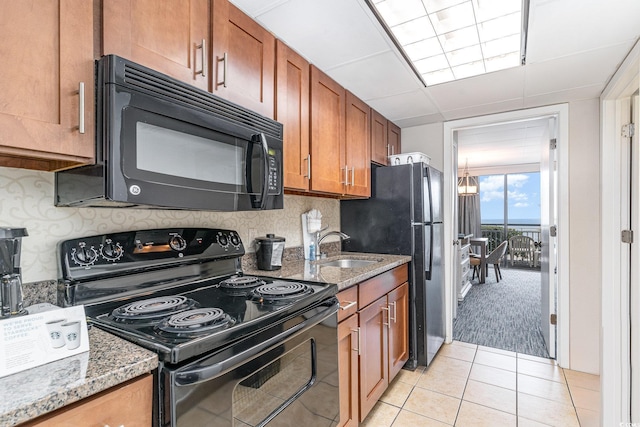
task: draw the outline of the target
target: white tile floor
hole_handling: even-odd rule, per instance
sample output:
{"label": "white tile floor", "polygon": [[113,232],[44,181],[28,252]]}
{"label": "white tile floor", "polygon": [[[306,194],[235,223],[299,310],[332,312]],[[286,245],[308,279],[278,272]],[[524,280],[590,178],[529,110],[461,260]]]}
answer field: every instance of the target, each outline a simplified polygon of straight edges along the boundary
{"label": "white tile floor", "polygon": [[419,368],[413,372],[402,370],[379,401],[362,425],[369,427],[445,427],[449,426],[464,427],[537,427],[541,426],[576,427],[599,427],[600,388],[598,376],[562,369],[552,360],[460,342],[454,342],[442,347],[429,369]]}

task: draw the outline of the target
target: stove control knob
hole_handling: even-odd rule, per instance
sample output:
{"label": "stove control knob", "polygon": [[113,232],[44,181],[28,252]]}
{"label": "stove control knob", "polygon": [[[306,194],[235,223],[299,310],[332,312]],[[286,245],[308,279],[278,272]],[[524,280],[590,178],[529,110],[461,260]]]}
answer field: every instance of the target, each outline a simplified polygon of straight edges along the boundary
{"label": "stove control knob", "polygon": [[120,259],[123,255],[124,251],[120,243],[114,242],[110,239],[106,239],[105,243],[101,245],[100,252],[103,258],[109,261],[116,261]]}
{"label": "stove control knob", "polygon": [[170,238],[169,242],[169,246],[174,250],[177,251],[182,251],[187,248],[187,243],[185,239],[181,236],[179,234],[175,234]]}
{"label": "stove control knob", "polygon": [[218,244],[223,247],[227,247],[229,243],[229,241],[226,235],[222,234],[218,234],[217,239]]}
{"label": "stove control knob", "polygon": [[98,257],[98,253],[93,246],[87,247],[86,242],[80,242],[77,248],[73,248],[71,253],[71,257],[75,263],[81,266],[90,266],[95,262]]}
{"label": "stove control knob", "polygon": [[240,242],[241,243],[238,235],[234,233],[232,235],[231,233],[230,240],[231,244],[236,247],[240,246]]}

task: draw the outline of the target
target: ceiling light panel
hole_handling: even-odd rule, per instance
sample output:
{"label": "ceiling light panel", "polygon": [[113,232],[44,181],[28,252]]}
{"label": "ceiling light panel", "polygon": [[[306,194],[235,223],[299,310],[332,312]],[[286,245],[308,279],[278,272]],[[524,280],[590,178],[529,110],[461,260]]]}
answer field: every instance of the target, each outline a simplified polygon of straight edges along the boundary
{"label": "ceiling light panel", "polygon": [[523,35],[522,8],[524,3],[528,8],[528,0],[366,0],[410,62],[427,86],[521,65],[524,52],[521,52]]}

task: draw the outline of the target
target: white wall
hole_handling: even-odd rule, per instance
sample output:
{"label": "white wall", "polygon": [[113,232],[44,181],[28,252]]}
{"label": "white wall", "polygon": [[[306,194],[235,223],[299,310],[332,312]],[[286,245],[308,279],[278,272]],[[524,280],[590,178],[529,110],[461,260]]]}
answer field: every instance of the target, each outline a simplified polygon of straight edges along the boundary
{"label": "white wall", "polygon": [[443,123],[431,124],[407,128],[403,128],[401,132],[401,149],[402,153],[419,152],[425,153],[431,157],[430,164],[440,171],[444,170],[443,139]]}
{"label": "white wall", "polygon": [[[570,265],[570,369],[599,374],[601,306],[601,275],[600,206],[599,103],[598,99],[573,102],[569,103],[569,141],[569,180]],[[620,236],[610,236],[615,239]]]}
{"label": "white wall", "polygon": [[332,230],[338,230],[340,225],[339,200],[299,196],[285,196],[283,210],[240,212],[223,212],[97,208],[63,208],[54,206],[54,173],[0,167],[0,227],[25,227],[30,235],[23,240],[21,262],[24,283],[58,279],[56,246],[57,242],[78,237],[127,230],[170,227],[205,227],[231,229],[238,231],[247,251],[254,252],[251,239],[271,233],[285,237],[287,247],[302,246],[302,235],[301,214],[313,208],[320,210],[323,216],[321,222]]}

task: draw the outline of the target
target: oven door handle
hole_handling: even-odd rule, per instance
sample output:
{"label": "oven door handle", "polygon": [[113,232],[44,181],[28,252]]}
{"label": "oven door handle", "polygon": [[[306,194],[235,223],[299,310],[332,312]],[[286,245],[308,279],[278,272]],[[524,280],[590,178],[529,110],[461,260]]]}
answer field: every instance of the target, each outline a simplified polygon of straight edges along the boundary
{"label": "oven door handle", "polygon": [[263,184],[261,204],[260,209],[264,210],[266,206],[268,194],[269,184],[269,177],[270,173],[269,168],[270,163],[269,160],[269,149],[266,137],[264,133],[259,134],[262,150],[263,148],[265,162],[264,165],[265,166]]}
{"label": "oven door handle", "polygon": [[339,303],[337,299],[333,298],[330,305],[310,318],[263,342],[257,345],[252,346],[220,362],[205,366],[201,365],[197,365],[190,369],[184,371],[180,371],[175,374],[175,384],[179,386],[188,386],[204,382],[216,377],[225,372],[240,365],[244,362],[250,360],[274,346],[280,344],[288,339],[313,327],[336,313],[339,307]]}

